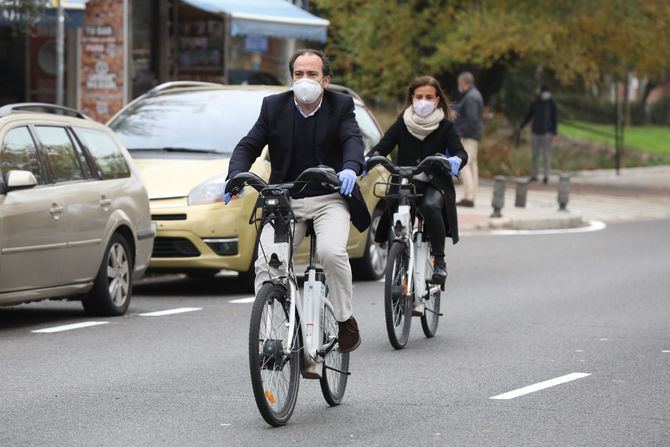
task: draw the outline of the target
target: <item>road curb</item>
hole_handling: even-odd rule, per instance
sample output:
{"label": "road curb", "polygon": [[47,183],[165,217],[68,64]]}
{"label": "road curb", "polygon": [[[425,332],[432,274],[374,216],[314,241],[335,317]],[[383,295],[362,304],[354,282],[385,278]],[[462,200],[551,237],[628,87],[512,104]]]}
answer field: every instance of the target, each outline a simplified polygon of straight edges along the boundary
{"label": "road curb", "polygon": [[522,216],[524,217],[515,216],[496,218],[490,218],[487,225],[484,229],[496,230],[500,229],[519,230],[554,230],[584,227],[586,224],[582,216],[568,212],[553,212],[551,213],[538,213],[532,216]]}

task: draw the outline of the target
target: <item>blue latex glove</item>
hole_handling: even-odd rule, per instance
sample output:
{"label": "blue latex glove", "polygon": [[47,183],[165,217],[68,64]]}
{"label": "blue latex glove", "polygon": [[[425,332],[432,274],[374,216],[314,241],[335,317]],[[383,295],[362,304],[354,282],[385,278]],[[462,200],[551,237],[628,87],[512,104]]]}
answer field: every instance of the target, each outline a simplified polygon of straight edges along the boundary
{"label": "blue latex glove", "polygon": [[[234,197],[230,192],[226,193],[225,191],[227,184],[230,180],[226,180],[223,184],[221,190],[222,197],[224,202],[224,204],[228,204],[232,199]],[[243,192],[243,189],[236,195],[241,196]]]}
{"label": "blue latex glove", "polygon": [[447,158],[451,166],[451,175],[454,176],[458,175],[459,170],[462,163],[462,161],[459,157],[455,156],[454,156]]}
{"label": "blue latex glove", "polygon": [[340,182],[340,191],[339,191],[342,196],[351,196],[357,178],[356,174],[353,170],[349,169],[344,169],[338,173],[338,178]]}

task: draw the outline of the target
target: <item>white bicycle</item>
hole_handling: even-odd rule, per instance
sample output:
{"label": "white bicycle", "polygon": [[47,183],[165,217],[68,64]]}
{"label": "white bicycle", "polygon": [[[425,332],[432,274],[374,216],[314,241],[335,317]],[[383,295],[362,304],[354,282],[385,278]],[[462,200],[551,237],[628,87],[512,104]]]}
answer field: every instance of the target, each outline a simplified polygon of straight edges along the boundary
{"label": "white bicycle", "polygon": [[[310,182],[316,182],[335,191],[339,188],[339,181],[334,170],[327,168],[309,168],[294,182],[269,186],[264,180],[252,173],[241,173],[229,181],[225,192],[238,193],[246,184],[259,191],[259,198],[249,223],[273,226],[275,233],[274,242],[266,246],[259,245],[258,254],[264,257],[275,276],[265,283],[257,295],[252,310],[249,334],[249,364],[254,397],[261,415],[270,425],[281,426],[288,422],[296,405],[301,371],[304,378],[319,379],[323,396],[330,406],[340,405],[345,392],[349,370],[349,353],[340,353],[337,339],[338,327],[332,304],[328,299],[328,288],[324,272],[316,266],[316,240],[311,221],[305,221],[310,242],[309,265],[305,274],[304,293],[301,297],[292,261],[294,232],[296,220],[291,207],[291,195],[305,187]],[[258,218],[258,210],[263,211]]]}
{"label": "white bicycle", "polygon": [[386,193],[383,197],[397,201],[397,206],[393,213],[392,228],[394,236],[389,248],[385,281],[385,316],[388,339],[395,349],[403,349],[409,338],[412,316],[420,316],[423,332],[427,338],[432,338],[435,334],[439,323],[442,286],[432,283],[433,267],[430,251],[430,242],[426,238],[423,218],[417,210],[417,202],[422,194],[417,194],[413,179],[415,175],[422,173],[430,175],[442,175],[451,171],[447,160],[444,156],[428,156],[417,166],[396,166],[384,156],[373,156],[365,163],[368,171],[378,165],[383,165],[391,174],[391,179],[387,182],[377,184],[386,187]]}

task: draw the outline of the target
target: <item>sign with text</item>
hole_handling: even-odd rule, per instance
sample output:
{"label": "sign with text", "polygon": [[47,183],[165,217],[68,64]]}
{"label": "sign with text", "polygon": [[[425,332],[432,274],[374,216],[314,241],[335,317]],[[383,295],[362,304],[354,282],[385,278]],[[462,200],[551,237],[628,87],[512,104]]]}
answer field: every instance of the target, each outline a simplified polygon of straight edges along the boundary
{"label": "sign with text", "polygon": [[125,104],[127,83],[127,54],[126,47],[128,43],[126,34],[127,8],[127,0],[90,0],[87,4],[81,44],[80,109],[95,120],[104,123]]}

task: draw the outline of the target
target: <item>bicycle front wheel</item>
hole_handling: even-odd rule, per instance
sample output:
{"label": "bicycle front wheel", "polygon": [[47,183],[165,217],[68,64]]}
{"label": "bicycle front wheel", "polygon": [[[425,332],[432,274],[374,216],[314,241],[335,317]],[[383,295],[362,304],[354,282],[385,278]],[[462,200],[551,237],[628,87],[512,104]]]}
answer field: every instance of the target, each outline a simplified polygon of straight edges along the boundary
{"label": "bicycle front wheel", "polygon": [[[295,328],[292,340],[288,340],[289,317],[289,299],[287,290],[283,286],[267,283],[258,293],[252,309],[249,336],[249,356],[251,381],[256,404],[264,420],[273,426],[280,426],[287,423],[295,407],[298,395],[300,366],[300,343],[298,317],[294,318]],[[286,354],[286,346],[290,346],[290,350]]]}
{"label": "bicycle front wheel", "polygon": [[[346,388],[348,376],[347,374],[349,367],[349,353],[342,353],[339,349],[339,345],[335,344],[335,347],[323,358],[323,370],[320,382],[322,393],[327,403],[332,406],[339,405],[343,398]],[[332,310],[329,306],[324,306],[323,320],[321,324],[323,345],[328,346],[331,342],[337,338],[338,330],[338,324]]]}
{"label": "bicycle front wheel", "polygon": [[407,273],[409,261],[406,245],[396,240],[391,246],[387,260],[387,267],[385,281],[385,315],[387,332],[390,343],[396,349],[403,349],[408,340],[410,331],[412,310],[411,291],[407,290],[407,286],[408,282]]}

